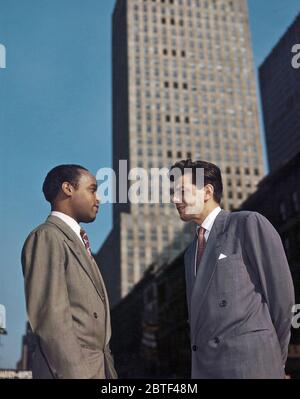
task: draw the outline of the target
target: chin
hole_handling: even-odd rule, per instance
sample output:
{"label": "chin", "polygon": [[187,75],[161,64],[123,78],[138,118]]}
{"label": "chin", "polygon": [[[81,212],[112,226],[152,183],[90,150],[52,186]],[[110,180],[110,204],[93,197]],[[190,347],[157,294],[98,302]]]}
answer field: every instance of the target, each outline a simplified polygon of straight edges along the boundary
{"label": "chin", "polygon": [[180,219],[185,222],[189,220],[188,216],[185,214],[179,214]]}
{"label": "chin", "polygon": [[82,221],[84,223],[92,223],[96,218],[96,214],[95,216],[91,216],[83,218]]}
{"label": "chin", "polygon": [[195,215],[194,214],[190,214],[184,213],[183,214],[179,214],[181,220],[185,222],[187,222],[192,221]]}

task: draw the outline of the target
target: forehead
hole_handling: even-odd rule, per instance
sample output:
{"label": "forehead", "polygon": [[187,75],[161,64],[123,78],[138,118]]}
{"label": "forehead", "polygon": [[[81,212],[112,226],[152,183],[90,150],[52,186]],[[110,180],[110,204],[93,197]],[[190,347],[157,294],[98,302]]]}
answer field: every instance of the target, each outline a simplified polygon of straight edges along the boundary
{"label": "forehead", "polygon": [[90,172],[81,170],[83,171],[80,171],[80,176],[78,182],[79,184],[83,186],[87,186],[92,185],[92,184],[97,185],[96,179]]}

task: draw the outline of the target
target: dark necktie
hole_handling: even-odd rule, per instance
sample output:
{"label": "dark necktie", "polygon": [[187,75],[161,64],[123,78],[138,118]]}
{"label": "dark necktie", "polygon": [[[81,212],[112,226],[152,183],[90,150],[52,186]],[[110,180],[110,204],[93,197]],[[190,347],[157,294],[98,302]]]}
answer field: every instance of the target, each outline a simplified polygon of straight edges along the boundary
{"label": "dark necktie", "polygon": [[206,229],[201,226],[200,227],[198,231],[198,245],[197,249],[196,266],[196,271],[197,271],[203,255],[205,248],[206,242],[205,237],[205,233]]}
{"label": "dark necktie", "polygon": [[91,249],[90,247],[89,240],[87,234],[85,230],[81,228],[80,233],[80,235],[82,239],[86,249],[90,256],[92,257]]}

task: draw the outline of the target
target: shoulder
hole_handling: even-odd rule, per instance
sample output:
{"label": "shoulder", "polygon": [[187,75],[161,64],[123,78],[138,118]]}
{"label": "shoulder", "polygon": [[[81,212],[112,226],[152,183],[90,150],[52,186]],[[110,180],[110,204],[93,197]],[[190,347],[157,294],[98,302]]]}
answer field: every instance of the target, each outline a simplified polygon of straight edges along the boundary
{"label": "shoulder", "polygon": [[239,211],[230,213],[229,222],[229,228],[235,226],[237,229],[247,231],[257,230],[258,231],[266,231],[275,233],[276,231],[274,227],[268,219],[260,213],[252,211]]}
{"label": "shoulder", "polygon": [[258,240],[258,237],[269,237],[269,239],[278,239],[279,235],[277,231],[271,222],[263,215],[257,212],[247,211],[243,211],[241,212],[236,212],[236,216],[241,222],[242,227],[244,230],[246,235],[254,237]]}
{"label": "shoulder", "polygon": [[245,211],[239,211],[235,212],[229,212],[230,220],[245,220],[251,215],[257,212]]}
{"label": "shoulder", "polygon": [[33,241],[42,240],[59,240],[60,236],[60,233],[58,228],[53,224],[49,223],[46,221],[38,226],[30,232],[25,241],[23,248],[29,243]]}
{"label": "shoulder", "polygon": [[239,222],[243,221],[247,223],[249,222],[260,223],[270,223],[266,217],[261,214],[257,212],[251,211],[236,211],[238,212],[234,212],[230,213],[230,220],[233,221],[239,221]]}

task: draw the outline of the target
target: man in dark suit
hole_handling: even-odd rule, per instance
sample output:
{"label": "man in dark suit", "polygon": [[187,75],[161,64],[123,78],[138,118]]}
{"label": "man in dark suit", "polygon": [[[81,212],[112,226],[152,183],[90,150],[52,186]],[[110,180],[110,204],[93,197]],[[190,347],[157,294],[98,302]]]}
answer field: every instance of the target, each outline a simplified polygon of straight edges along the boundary
{"label": "man in dark suit", "polygon": [[[174,192],[172,200],[176,206],[181,219],[186,222],[193,221],[197,226],[195,238],[185,252],[185,266],[187,299],[189,315],[192,357],[192,378],[284,378],[284,368],[287,357],[294,297],[293,285],[286,257],[279,235],[267,219],[258,213],[246,211],[232,213],[222,210],[220,206],[223,188],[220,169],[215,165],[207,162],[186,160],[177,163],[171,168],[170,176],[174,183]],[[204,173],[203,185],[196,185],[200,170]]]}
{"label": "man in dark suit", "polygon": [[79,223],[89,223],[95,220],[100,201],[97,195],[97,185],[95,177],[84,167],[76,165],[61,165],[51,170],[44,181],[43,190],[46,199],[51,205],[51,214],[45,222],[31,232],[24,245],[22,252],[22,263],[25,282],[26,303],[29,322],[37,340],[37,345],[33,359],[33,378],[90,379],[117,378],[109,345],[111,333],[109,303],[101,273],[92,256],[87,235]]}

